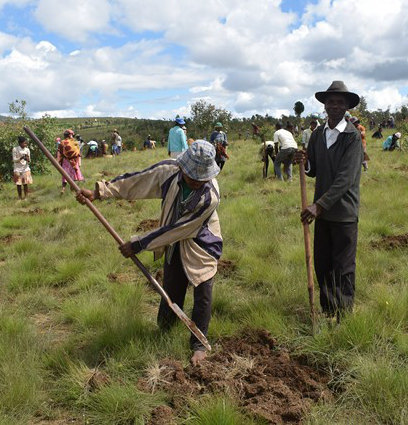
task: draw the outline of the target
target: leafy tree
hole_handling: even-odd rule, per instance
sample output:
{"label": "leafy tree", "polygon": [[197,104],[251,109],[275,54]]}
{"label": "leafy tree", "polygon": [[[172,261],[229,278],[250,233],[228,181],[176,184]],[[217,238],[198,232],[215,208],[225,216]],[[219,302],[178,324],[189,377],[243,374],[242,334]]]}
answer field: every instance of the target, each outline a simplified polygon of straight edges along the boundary
{"label": "leafy tree", "polygon": [[19,119],[26,120],[28,117],[28,113],[27,115],[26,108],[27,103],[24,99],[19,101],[18,99],[13,102],[9,103],[9,112],[12,114],[17,115]]}
{"label": "leafy tree", "polygon": [[294,106],[293,110],[294,110],[295,114],[299,119],[302,113],[303,113],[305,108],[303,103],[299,101],[297,101]]}
{"label": "leafy tree", "polygon": [[355,111],[359,111],[361,117],[368,118],[370,114],[367,108],[367,102],[363,95],[360,97],[360,101],[358,105],[355,109],[357,110]]}
{"label": "leafy tree", "polygon": [[224,109],[220,108],[216,108],[216,106],[209,103],[202,99],[191,105],[191,109],[192,121],[197,133],[199,133],[194,136],[199,136],[206,135],[213,127],[215,123],[219,121],[222,122],[224,127],[227,127],[232,118],[232,114],[228,111]]}

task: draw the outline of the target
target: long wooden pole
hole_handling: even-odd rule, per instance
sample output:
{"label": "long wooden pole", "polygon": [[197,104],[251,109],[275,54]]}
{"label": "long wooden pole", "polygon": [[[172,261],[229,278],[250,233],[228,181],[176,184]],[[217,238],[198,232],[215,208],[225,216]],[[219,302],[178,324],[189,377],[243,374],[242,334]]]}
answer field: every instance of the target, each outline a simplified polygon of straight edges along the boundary
{"label": "long wooden pole", "polygon": [[[314,299],[314,283],[313,270],[311,248],[311,244],[309,224],[307,222],[303,222],[305,253],[306,266],[307,270],[308,290],[310,310],[310,314],[312,323],[312,330],[313,336],[315,333],[315,326],[316,320],[315,316]],[[306,183],[306,179],[304,163],[302,161],[299,165],[300,177],[301,197],[302,211],[308,206],[307,199]]]}
{"label": "long wooden pole", "polygon": [[[148,280],[173,311],[183,322],[204,346],[211,351],[211,347],[207,339],[197,326],[180,308],[177,304],[173,303],[167,293],[136,256],[137,255],[132,255],[130,258],[141,271]],[[28,126],[24,126],[24,130],[37,145],[54,166],[65,178],[74,191],[78,194],[81,190],[75,182],[63,168]],[[120,246],[125,243],[122,239],[105,218],[89,199],[86,199],[86,205]]]}

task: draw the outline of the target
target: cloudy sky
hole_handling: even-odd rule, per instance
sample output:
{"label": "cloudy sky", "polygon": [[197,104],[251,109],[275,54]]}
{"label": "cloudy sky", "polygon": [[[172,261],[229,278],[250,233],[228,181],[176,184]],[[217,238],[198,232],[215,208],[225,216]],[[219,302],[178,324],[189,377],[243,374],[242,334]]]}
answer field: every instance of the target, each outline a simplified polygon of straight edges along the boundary
{"label": "cloudy sky", "polygon": [[8,104],[16,99],[26,99],[30,116],[37,117],[45,113],[60,117],[85,116],[120,116],[154,118],[171,118],[178,114],[189,116],[190,105],[199,99],[204,99],[239,116],[250,116],[255,113],[277,116],[291,111],[295,102],[301,100],[305,105],[306,113],[322,112],[322,107],[313,97],[314,92],[327,89],[332,80],[344,80],[350,90],[366,97],[369,109],[394,109],[408,103],[408,0],[147,0],[0,0],[0,114],[8,114]]}

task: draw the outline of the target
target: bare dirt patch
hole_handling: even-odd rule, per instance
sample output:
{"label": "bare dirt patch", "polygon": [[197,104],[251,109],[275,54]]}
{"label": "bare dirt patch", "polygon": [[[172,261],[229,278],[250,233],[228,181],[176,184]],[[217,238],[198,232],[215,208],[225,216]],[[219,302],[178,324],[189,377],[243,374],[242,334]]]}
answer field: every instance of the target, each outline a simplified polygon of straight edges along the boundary
{"label": "bare dirt patch", "polygon": [[17,241],[23,237],[20,235],[14,235],[10,234],[10,235],[1,236],[0,239],[0,243],[6,244],[7,245]]}
{"label": "bare dirt patch", "polygon": [[126,283],[129,282],[134,281],[135,277],[135,273],[124,272],[122,273],[110,273],[106,276],[110,282],[114,282],[120,284]]}
{"label": "bare dirt patch", "polygon": [[42,208],[34,207],[36,208],[31,208],[21,209],[19,212],[19,214],[28,215],[37,215],[42,214],[45,212]]}
{"label": "bare dirt patch", "polygon": [[290,355],[286,349],[277,347],[277,341],[265,330],[248,330],[240,337],[231,337],[220,340],[217,351],[197,367],[189,366],[184,369],[180,362],[168,359],[163,360],[157,367],[158,373],[155,383],[145,377],[139,381],[139,386],[146,391],[165,390],[171,397],[170,406],[177,412],[184,410],[187,398],[207,393],[224,393],[238,401],[239,405],[249,413],[261,418],[270,424],[300,424],[303,418],[313,405],[321,400],[329,400],[333,397],[327,386],[328,378]]}
{"label": "bare dirt patch", "polygon": [[260,193],[263,195],[268,195],[272,193],[283,193],[283,189],[277,188],[265,188],[260,191]]}
{"label": "bare dirt patch", "polygon": [[69,325],[61,323],[54,321],[50,314],[38,313],[32,316],[32,321],[38,331],[39,335],[40,335],[48,339],[51,345],[57,345],[62,343],[66,341],[72,331]]}
{"label": "bare dirt patch", "polygon": [[[58,425],[79,424],[83,424],[83,418],[80,418],[72,417],[66,412],[64,412],[60,414],[63,417],[57,418],[37,418],[29,422],[28,425]],[[59,414],[59,412],[52,412],[56,414],[55,415]]]}
{"label": "bare dirt patch", "polygon": [[115,174],[109,171],[103,170],[99,173],[103,176],[101,177],[112,176]]}
{"label": "bare dirt patch", "polygon": [[157,219],[147,219],[141,221],[136,228],[136,231],[140,231],[145,232],[155,229],[159,227],[159,220]]}
{"label": "bare dirt patch", "polygon": [[219,274],[226,277],[230,275],[235,272],[237,267],[235,262],[228,260],[226,260],[222,259],[218,261],[217,270]]}
{"label": "bare dirt patch", "polygon": [[234,191],[232,192],[225,192],[222,194],[222,198],[227,199],[231,199],[244,196],[246,195],[242,192],[238,191]]}
{"label": "bare dirt patch", "polygon": [[379,240],[380,241],[375,241],[370,244],[375,248],[385,249],[389,250],[399,248],[404,248],[408,247],[408,234],[401,234],[403,235],[398,235],[386,236]]}
{"label": "bare dirt patch", "polygon": [[394,167],[395,170],[403,171],[404,172],[408,172],[408,165],[404,164],[401,165],[397,167]]}

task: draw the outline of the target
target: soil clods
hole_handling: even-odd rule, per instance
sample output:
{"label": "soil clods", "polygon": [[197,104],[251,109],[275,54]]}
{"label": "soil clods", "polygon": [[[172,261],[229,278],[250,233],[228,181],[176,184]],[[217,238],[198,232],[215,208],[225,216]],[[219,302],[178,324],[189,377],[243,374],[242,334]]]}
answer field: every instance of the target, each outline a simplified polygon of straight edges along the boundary
{"label": "soil clods", "polygon": [[138,384],[146,391],[165,390],[171,397],[170,405],[176,414],[184,409],[188,398],[210,393],[216,394],[223,393],[236,400],[247,413],[261,418],[270,424],[300,424],[302,419],[314,404],[321,400],[330,400],[333,396],[327,386],[328,378],[310,367],[293,358],[287,350],[278,347],[275,339],[265,330],[257,331],[249,330],[240,337],[231,337],[220,340],[215,353],[211,355],[197,367],[189,366],[184,369],[180,362],[167,359],[162,361],[156,369],[160,371],[152,388],[152,381],[144,377]]}
{"label": "soil clods", "polygon": [[375,248],[385,249],[389,250],[397,248],[404,248],[408,247],[408,234],[403,234],[401,235],[396,235],[386,236],[382,238],[382,239],[378,241],[372,242],[372,246]]}

